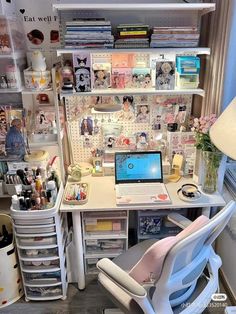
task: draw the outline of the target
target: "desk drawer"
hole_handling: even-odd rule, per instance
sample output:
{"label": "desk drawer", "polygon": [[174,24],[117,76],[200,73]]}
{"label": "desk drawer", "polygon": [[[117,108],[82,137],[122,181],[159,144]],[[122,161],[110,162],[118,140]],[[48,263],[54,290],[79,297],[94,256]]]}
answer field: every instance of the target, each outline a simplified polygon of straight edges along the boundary
{"label": "desk drawer", "polygon": [[109,234],[112,237],[127,236],[128,232],[128,215],[126,211],[110,212],[101,212],[83,213],[83,226],[84,236],[89,238],[94,236],[98,238],[103,235],[109,238]]}
{"label": "desk drawer", "polygon": [[95,239],[89,240],[85,240],[85,253],[87,256],[99,254],[116,254],[118,255],[122,253],[126,248],[126,244],[127,240],[125,239]]}

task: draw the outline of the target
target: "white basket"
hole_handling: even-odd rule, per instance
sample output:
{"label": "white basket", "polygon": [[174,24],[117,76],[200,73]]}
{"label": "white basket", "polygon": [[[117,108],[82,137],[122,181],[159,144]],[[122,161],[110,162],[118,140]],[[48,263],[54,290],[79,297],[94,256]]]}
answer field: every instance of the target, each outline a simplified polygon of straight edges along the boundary
{"label": "white basket", "polygon": [[[23,296],[23,290],[21,277],[16,254],[15,249],[14,243],[11,244],[1,249],[0,250],[0,309],[13,303]],[[6,225],[8,231],[12,232],[12,224],[11,219],[8,215],[0,214],[0,227],[2,230],[2,225]]]}

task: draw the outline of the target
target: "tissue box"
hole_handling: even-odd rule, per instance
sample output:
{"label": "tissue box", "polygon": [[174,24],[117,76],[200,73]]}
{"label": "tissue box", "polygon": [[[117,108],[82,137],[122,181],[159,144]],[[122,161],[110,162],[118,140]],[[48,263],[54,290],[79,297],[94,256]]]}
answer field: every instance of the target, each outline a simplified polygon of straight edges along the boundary
{"label": "tissue box", "polygon": [[47,70],[45,71],[33,71],[31,67],[30,67],[26,69],[25,68],[24,73],[25,87],[29,89],[36,90],[46,90],[51,88],[51,81],[52,83],[51,76],[51,72]]}

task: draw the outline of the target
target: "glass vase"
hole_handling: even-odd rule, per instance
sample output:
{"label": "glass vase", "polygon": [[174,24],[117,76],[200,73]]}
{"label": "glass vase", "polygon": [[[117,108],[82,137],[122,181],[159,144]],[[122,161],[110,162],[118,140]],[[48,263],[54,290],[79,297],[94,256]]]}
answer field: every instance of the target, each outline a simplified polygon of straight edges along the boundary
{"label": "glass vase", "polygon": [[217,191],[218,175],[218,171],[222,157],[222,153],[218,152],[203,151],[204,168],[203,177],[203,183],[202,188],[203,192],[208,193],[206,194],[211,194]]}

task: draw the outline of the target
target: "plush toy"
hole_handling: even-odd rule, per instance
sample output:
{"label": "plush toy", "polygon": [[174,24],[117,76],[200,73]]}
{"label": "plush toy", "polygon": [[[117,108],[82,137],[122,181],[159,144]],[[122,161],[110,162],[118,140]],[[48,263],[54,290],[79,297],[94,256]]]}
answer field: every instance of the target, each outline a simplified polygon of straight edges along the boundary
{"label": "plush toy", "polygon": [[33,71],[45,71],[46,69],[46,65],[45,58],[42,54],[41,51],[37,50],[33,51],[31,56],[32,66]]}

